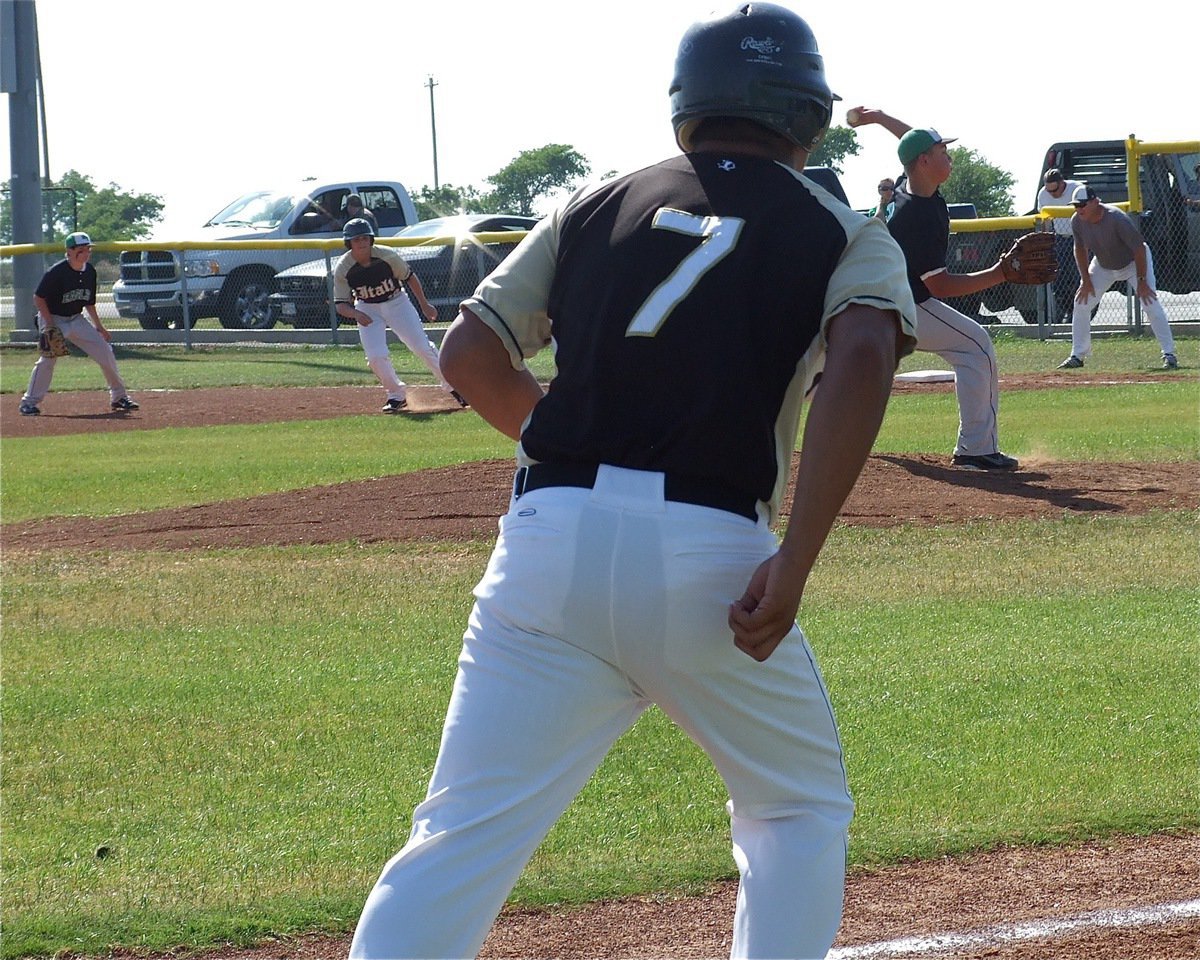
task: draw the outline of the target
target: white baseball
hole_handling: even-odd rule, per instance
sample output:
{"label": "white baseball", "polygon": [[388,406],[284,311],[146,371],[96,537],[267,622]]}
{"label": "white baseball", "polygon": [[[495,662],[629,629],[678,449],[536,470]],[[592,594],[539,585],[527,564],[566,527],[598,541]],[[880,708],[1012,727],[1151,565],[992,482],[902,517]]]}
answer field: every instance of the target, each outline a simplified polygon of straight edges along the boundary
{"label": "white baseball", "polygon": [[846,118],[848,123],[852,126],[857,126],[862,117],[861,111],[856,108],[851,108],[847,113]]}

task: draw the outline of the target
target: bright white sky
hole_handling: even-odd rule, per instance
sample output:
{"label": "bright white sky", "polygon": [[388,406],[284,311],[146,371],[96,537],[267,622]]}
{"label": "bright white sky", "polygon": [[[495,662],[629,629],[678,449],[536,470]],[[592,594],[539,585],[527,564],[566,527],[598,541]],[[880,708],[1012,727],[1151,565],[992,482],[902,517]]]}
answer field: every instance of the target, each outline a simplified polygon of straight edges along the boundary
{"label": "bright white sky", "polygon": [[[732,0],[207,0],[197,3],[156,0],[39,0],[37,7],[52,178],[73,167],[99,184],[161,196],[168,225],[199,225],[242,192],[306,176],[395,178],[413,189],[434,183],[428,76],[433,75],[439,183],[478,187],[522,151],[551,143],[570,144],[590,161],[594,175],[637,168],[675,154],[666,94],[678,39],[689,24],[714,9],[732,9]],[[1042,153],[1055,140],[1122,138],[1131,133],[1144,140],[1200,139],[1195,26],[1164,0],[1086,2],[1082,16],[1058,0],[935,0],[907,5],[866,0],[811,0],[791,5],[815,30],[831,87],[842,96],[833,122],[845,124],[845,108],[860,103],[880,107],[914,126],[933,126],[1014,175],[1017,213],[1033,208]],[[863,154],[846,162],[842,180],[853,206],[872,206],[878,177],[898,173],[893,136],[876,126],[859,129]],[[9,176],[7,97],[3,98],[3,174]],[[923,11],[920,23],[905,11]]]}

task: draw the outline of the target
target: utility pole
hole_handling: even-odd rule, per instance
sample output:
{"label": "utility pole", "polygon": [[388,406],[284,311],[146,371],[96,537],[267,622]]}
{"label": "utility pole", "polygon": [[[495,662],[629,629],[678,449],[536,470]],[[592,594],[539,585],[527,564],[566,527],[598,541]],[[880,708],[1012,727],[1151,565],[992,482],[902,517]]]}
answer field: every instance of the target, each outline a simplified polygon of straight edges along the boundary
{"label": "utility pole", "polygon": [[435,192],[439,187],[437,150],[436,123],[434,101],[434,88],[436,84],[431,74],[427,80],[427,86],[429,90],[432,137],[433,159],[433,174],[434,186]]}
{"label": "utility pole", "polygon": [[[14,244],[39,244],[43,241],[42,186],[39,177],[37,91],[38,86],[36,9],[34,3],[21,0],[0,0],[0,87],[0,92],[8,94],[11,170],[12,240]],[[14,325],[18,329],[36,329],[33,295],[43,270],[43,257],[40,253],[16,256],[13,260]]]}

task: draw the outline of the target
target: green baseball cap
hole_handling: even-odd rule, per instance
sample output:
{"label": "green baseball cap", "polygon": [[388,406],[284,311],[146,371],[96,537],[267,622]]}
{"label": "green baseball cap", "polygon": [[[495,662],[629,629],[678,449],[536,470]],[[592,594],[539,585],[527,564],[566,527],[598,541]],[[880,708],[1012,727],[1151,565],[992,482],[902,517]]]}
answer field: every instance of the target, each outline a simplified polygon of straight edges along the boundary
{"label": "green baseball cap", "polygon": [[906,167],[919,156],[937,144],[955,142],[957,138],[944,138],[935,130],[931,128],[915,128],[906,132],[900,140],[898,148],[898,154],[901,164]]}

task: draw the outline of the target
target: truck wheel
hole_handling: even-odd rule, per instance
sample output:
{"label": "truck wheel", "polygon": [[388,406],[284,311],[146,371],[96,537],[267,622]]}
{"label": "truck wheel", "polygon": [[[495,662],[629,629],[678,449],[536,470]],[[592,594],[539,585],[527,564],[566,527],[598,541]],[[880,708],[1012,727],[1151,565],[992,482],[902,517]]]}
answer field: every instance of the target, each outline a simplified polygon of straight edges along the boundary
{"label": "truck wheel", "polygon": [[159,315],[155,314],[145,314],[137,318],[142,329],[147,330],[157,330],[168,329],[168,323],[166,319]]}
{"label": "truck wheel", "polygon": [[276,291],[275,279],[268,271],[252,269],[236,273],[227,280],[222,290],[218,316],[221,326],[227,329],[270,329],[276,324],[269,308],[269,296]]}
{"label": "truck wheel", "polygon": [[1026,324],[1035,325],[1038,323],[1038,314],[1036,309],[1032,310],[1028,309],[1019,309],[1019,312],[1022,319]]}

